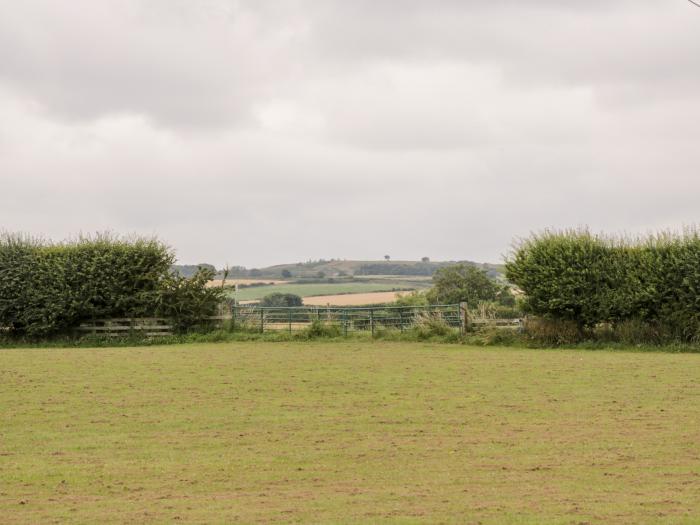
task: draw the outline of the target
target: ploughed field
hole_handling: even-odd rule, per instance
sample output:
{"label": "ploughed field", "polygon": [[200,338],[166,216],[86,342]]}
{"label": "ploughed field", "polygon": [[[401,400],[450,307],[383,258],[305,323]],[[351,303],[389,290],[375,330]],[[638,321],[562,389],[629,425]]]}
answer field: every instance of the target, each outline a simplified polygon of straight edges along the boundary
{"label": "ploughed field", "polygon": [[593,351],[490,349],[421,343],[343,342],[197,344],[163,347],[77,349],[0,349],[0,514],[2,523],[111,523],[156,522],[211,523],[293,521],[311,522],[578,523],[582,522],[667,523],[698,523],[700,511],[700,355]]}

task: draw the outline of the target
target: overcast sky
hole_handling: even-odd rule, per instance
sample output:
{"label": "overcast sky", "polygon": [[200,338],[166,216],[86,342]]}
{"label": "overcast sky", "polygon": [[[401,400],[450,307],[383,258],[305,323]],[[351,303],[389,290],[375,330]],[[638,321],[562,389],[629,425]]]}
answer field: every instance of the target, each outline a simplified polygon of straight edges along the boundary
{"label": "overcast sky", "polygon": [[320,258],[462,259],[499,262],[514,238],[548,227],[589,226],[595,230],[636,233],[697,223],[700,206],[700,9],[685,0],[189,0],[21,0],[0,0],[0,228],[60,239],[97,230],[156,235],[175,248],[181,262],[256,266]]}

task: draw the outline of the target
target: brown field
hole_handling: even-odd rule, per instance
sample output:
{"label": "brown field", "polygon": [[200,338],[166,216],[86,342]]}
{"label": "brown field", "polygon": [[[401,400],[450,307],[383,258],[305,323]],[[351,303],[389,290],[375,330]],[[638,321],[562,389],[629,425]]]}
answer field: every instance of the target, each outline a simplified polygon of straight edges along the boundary
{"label": "brown field", "polygon": [[389,291],[385,292],[378,292],[362,293],[344,294],[304,297],[303,300],[304,305],[313,306],[324,306],[329,304],[336,306],[350,306],[372,304],[386,303],[394,301],[399,297],[410,292],[408,291]]}

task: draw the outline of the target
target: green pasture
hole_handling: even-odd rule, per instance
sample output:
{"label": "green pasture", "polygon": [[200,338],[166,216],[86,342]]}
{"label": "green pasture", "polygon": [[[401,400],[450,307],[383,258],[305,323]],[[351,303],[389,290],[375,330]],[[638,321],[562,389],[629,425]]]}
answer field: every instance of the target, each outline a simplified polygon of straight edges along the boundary
{"label": "green pasture", "polygon": [[0,349],[0,514],[2,523],[224,523],[293,522],[338,523],[699,523],[700,511],[700,354],[482,348],[438,344],[351,341],[287,343],[264,342],[83,349]]}
{"label": "green pasture", "polygon": [[413,289],[417,286],[405,285],[400,282],[391,281],[386,283],[357,282],[339,283],[298,283],[260,286],[240,288],[236,295],[236,299],[241,301],[252,300],[258,300],[272,293],[287,293],[294,294],[304,297],[343,294],[376,292]]}

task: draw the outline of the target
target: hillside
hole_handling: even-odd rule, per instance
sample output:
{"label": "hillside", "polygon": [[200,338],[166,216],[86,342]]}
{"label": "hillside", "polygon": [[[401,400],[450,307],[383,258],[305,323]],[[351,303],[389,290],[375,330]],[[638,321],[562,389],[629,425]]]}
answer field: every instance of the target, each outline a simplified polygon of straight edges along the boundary
{"label": "hillside", "polygon": [[[294,279],[339,277],[350,276],[432,276],[439,268],[463,262],[481,267],[488,272],[490,276],[495,278],[501,276],[503,272],[502,265],[487,263],[478,263],[470,261],[430,261],[342,260],[338,259],[322,260],[274,265],[263,268],[251,268],[235,267],[231,269],[230,278]],[[182,265],[175,265],[174,270],[179,271],[187,267]]]}

